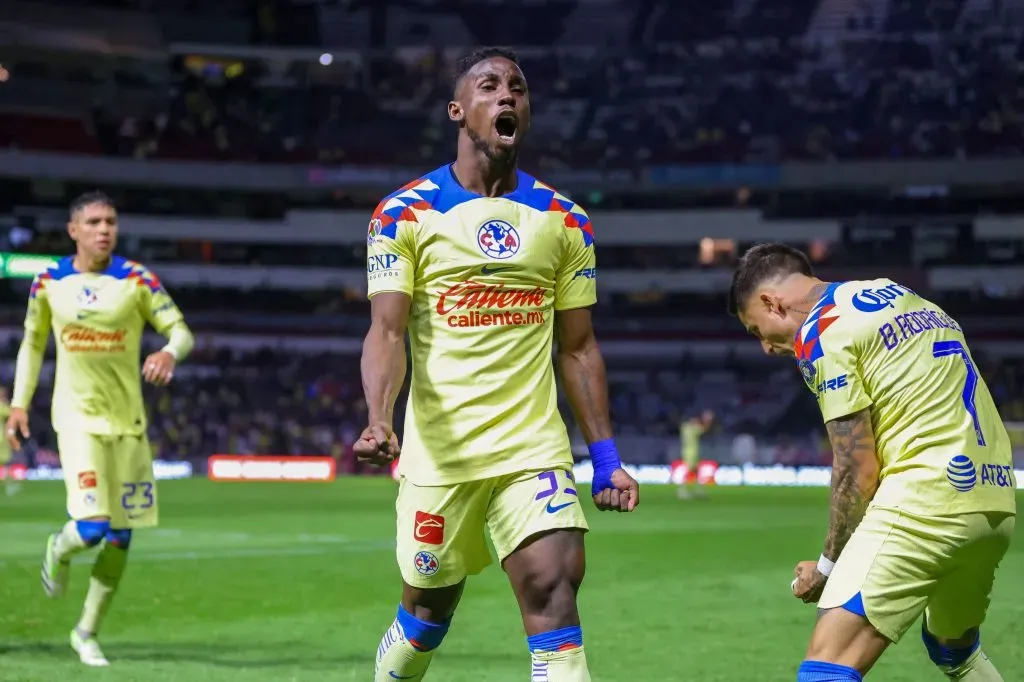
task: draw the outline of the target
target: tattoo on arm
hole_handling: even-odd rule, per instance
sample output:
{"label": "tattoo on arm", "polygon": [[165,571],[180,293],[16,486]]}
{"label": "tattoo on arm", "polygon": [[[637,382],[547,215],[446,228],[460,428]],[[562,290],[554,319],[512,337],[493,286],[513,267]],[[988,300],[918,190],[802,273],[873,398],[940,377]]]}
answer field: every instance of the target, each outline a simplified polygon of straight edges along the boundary
{"label": "tattoo on arm", "polygon": [[830,521],[824,549],[825,556],[833,561],[837,559],[864,516],[878,484],[878,463],[869,409],[865,409],[853,414],[827,422],[826,427],[834,454],[831,488]]}

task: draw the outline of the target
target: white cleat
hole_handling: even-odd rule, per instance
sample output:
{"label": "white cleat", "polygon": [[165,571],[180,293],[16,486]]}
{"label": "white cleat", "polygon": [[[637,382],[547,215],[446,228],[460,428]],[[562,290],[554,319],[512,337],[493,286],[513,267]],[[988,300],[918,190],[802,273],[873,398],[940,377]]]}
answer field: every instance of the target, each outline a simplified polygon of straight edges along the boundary
{"label": "white cleat", "polygon": [[48,597],[55,599],[62,597],[65,593],[69,578],[69,561],[58,561],[55,549],[58,534],[54,533],[49,536],[46,543],[41,573],[41,580],[43,588]]}
{"label": "white cleat", "polygon": [[87,666],[96,667],[104,667],[109,666],[109,662],[104,655],[98,643],[97,639],[93,636],[84,639],[79,633],[77,629],[71,631],[70,640],[70,644],[73,649],[79,656],[81,662]]}

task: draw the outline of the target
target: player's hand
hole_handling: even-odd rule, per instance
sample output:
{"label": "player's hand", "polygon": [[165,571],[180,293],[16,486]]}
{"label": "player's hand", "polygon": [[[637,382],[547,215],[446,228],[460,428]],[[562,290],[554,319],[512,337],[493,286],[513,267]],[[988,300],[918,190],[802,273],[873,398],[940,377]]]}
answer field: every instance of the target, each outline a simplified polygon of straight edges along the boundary
{"label": "player's hand", "polygon": [[353,450],[359,460],[381,466],[389,464],[399,456],[400,450],[398,439],[390,424],[380,422],[369,425],[363,432],[360,437],[353,445]]}
{"label": "player's hand", "polygon": [[169,353],[165,351],[158,351],[148,356],[143,364],[142,374],[145,381],[151,384],[159,386],[165,386],[172,380],[176,362],[173,356]]}
{"label": "player's hand", "polygon": [[613,487],[598,491],[593,497],[595,504],[599,510],[604,511],[632,512],[639,503],[639,487],[637,481],[630,476],[624,469],[620,468],[611,473],[610,480]]}
{"label": "player's hand", "polygon": [[794,596],[800,599],[805,603],[818,603],[828,578],[817,570],[817,561],[802,561],[796,565],[794,572],[796,577],[792,585],[792,589]]}
{"label": "player's hand", "polygon": [[6,439],[13,449],[18,450],[22,447],[22,439],[28,439],[31,435],[29,428],[29,421],[27,411],[22,408],[12,408],[8,419],[6,423]]}

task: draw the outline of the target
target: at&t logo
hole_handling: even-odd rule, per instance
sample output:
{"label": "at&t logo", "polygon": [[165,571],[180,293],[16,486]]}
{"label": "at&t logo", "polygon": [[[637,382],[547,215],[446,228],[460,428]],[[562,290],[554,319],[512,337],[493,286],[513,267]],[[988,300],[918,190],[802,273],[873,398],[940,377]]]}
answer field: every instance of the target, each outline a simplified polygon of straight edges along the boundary
{"label": "at&t logo", "polygon": [[478,229],[477,240],[478,246],[484,254],[492,258],[503,260],[511,257],[518,253],[521,243],[519,235],[513,226],[502,220],[492,220],[484,224]]}

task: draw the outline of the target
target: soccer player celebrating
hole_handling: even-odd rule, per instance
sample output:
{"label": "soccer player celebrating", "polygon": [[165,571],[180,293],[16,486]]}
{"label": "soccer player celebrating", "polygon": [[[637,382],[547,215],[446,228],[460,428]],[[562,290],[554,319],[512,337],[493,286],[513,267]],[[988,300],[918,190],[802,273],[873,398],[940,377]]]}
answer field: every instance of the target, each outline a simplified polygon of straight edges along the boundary
{"label": "soccer player celebrating", "polygon": [[36,387],[51,326],[57,343],[52,415],[66,488],[68,522],[46,541],[41,580],[46,593],[54,599],[65,594],[71,556],[90,547],[101,546],[93,568],[83,612],[69,639],[82,662],[95,667],[109,664],[95,638],[125,569],[132,529],[158,525],[157,498],[141,388],[139,360],[143,332],[147,321],[170,340],[164,348],[145,359],[141,375],[149,383],[163,386],[171,380],[175,366],[190,350],[194,341],[181,313],[155,276],[142,265],[113,255],[118,233],[117,211],[109,198],[98,191],[77,198],[70,206],[69,234],[76,244],[76,252],[37,276],[31,286],[23,340],[18,355],[12,409],[7,424],[7,438],[16,449],[30,434],[27,412]]}
{"label": "soccer player celebrating", "polygon": [[973,361],[960,326],[939,307],[891,280],[827,283],[816,278],[804,253],[778,243],[754,246],[741,259],[732,281],[730,309],[769,354],[796,356],[802,376],[818,401],[834,453],[829,527],[820,559],[798,563],[792,587],[795,597],[819,605],[819,617],[797,679],[802,682],[860,681],[890,644],[897,642],[923,613],[922,638],[932,660],[952,680],[991,682],[1003,679],[981,649],[979,629],[985,617],[998,564],[1007,551],[1015,523],[1015,486],[1009,438],[990,394]]}
{"label": "soccer player celebrating", "polygon": [[587,213],[571,200],[517,168],[517,153],[531,121],[527,82],[512,52],[489,47],[462,59],[447,115],[459,127],[457,160],[406,185],[383,200],[370,220],[367,269],[372,321],[362,354],[362,373],[370,423],[355,447],[358,455],[384,465],[401,451],[392,424],[394,404],[406,372],[405,332],[409,329],[412,373],[397,501],[397,558],[405,584],[397,616],[378,648],[375,680],[420,680],[447,631],[467,579],[492,563],[485,541],[486,526],[519,603],[532,659],[533,679],[560,682],[590,680],[575,597],[583,579],[585,518],[577,497],[568,435],[558,413],[551,340],[557,336],[557,364],[575,414],[588,443],[594,467],[593,496],[599,510],[633,511],[639,501],[637,483],[621,468],[610,424],[604,364],[595,338],[589,309],[596,301],[593,232]]}

